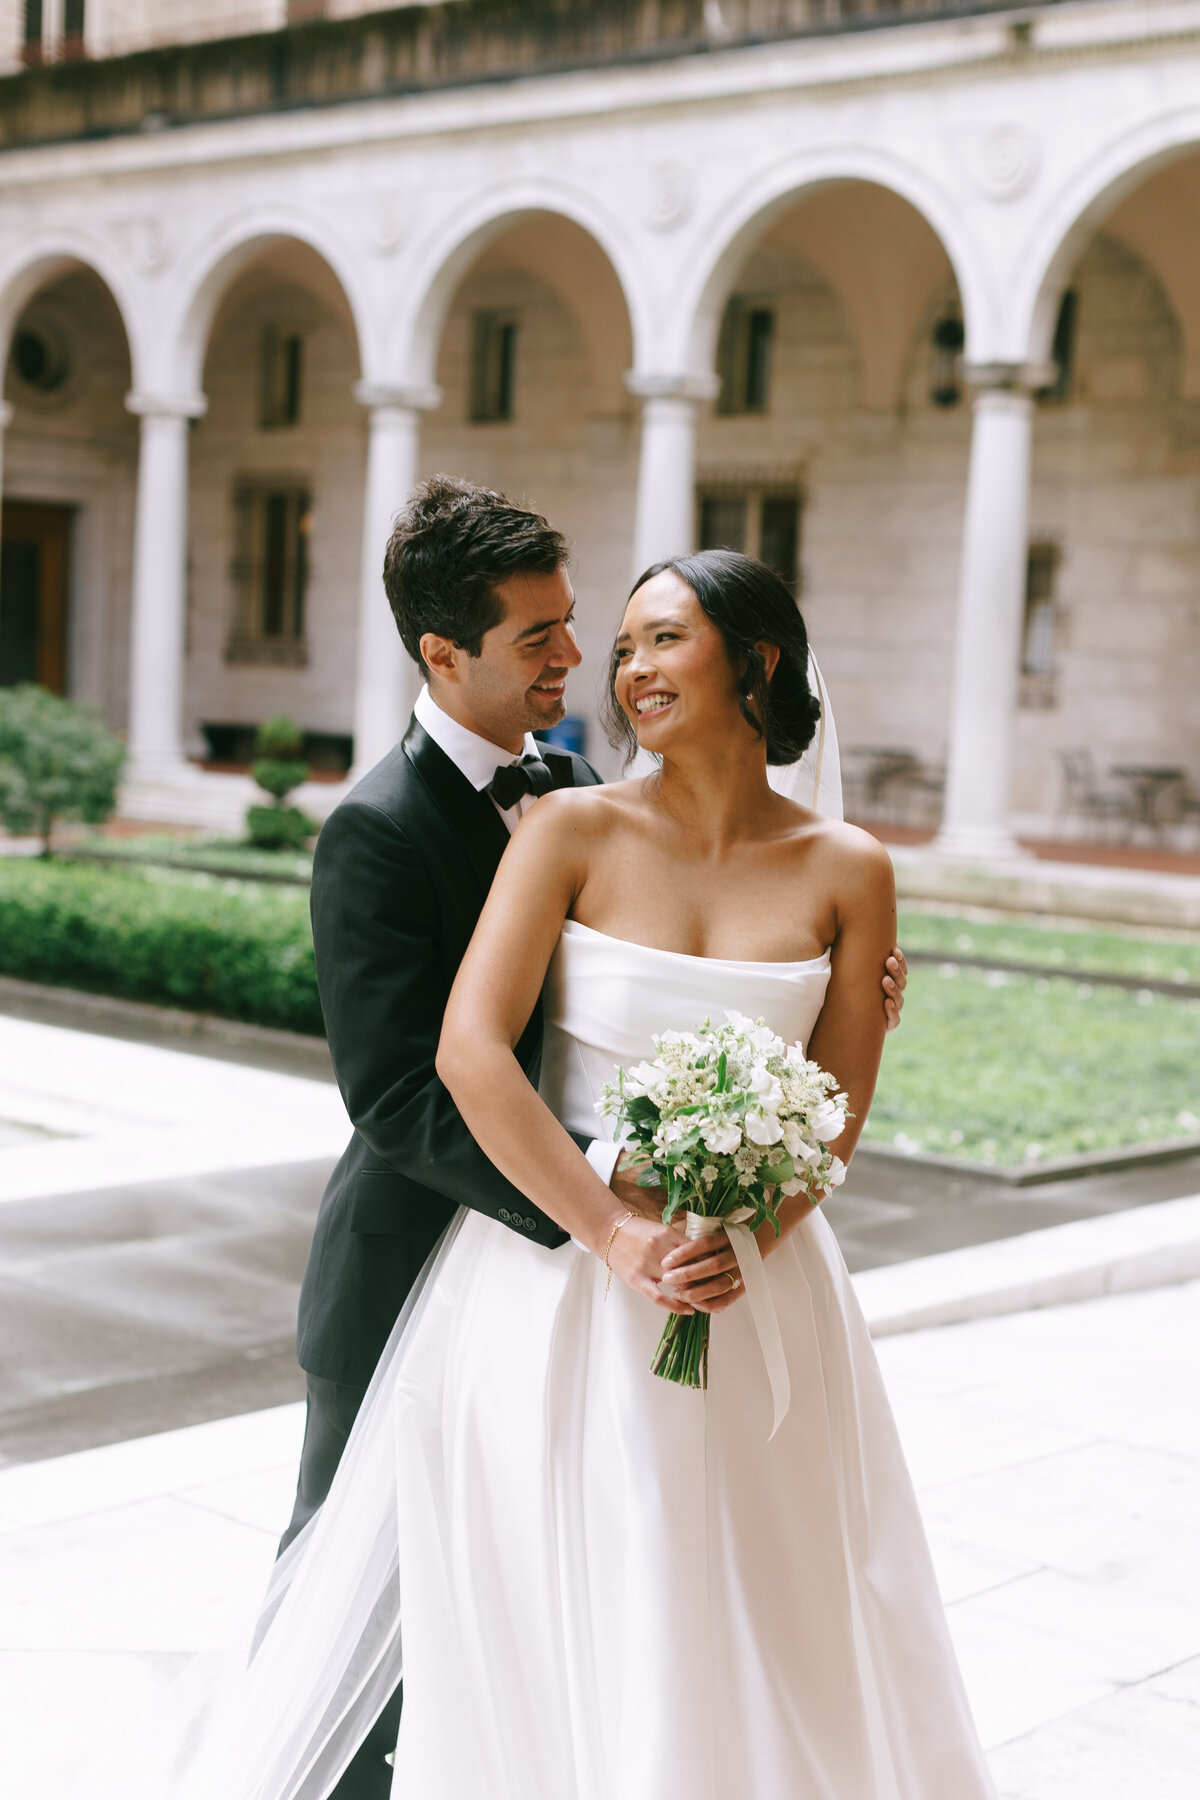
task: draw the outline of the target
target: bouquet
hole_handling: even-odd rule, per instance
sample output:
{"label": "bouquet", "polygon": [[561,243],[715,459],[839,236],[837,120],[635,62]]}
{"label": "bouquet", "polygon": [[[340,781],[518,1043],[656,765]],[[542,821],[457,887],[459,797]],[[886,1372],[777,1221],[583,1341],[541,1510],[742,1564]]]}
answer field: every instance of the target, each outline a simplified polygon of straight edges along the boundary
{"label": "bouquet", "polygon": [[[844,1180],[845,1166],[827,1147],[841,1135],[849,1116],[847,1095],[837,1089],[836,1078],[805,1058],[802,1046],[786,1044],[761,1021],[730,1011],[720,1026],[706,1020],[693,1032],[668,1031],[653,1039],[655,1058],[619,1072],[617,1081],[606,1085],[596,1107],[630,1143],[633,1162],[645,1165],[638,1184],[665,1190],[664,1223],[685,1209],[689,1237],[725,1228],[738,1258],[776,1394],[776,1424],[783,1414],[760,1309],[767,1306],[780,1361],[783,1351],[752,1231],[768,1220],[779,1236],[778,1198],[805,1193],[813,1198]],[[710,1318],[704,1313],[670,1315],[652,1363],[653,1373],[686,1386],[706,1388]]]}

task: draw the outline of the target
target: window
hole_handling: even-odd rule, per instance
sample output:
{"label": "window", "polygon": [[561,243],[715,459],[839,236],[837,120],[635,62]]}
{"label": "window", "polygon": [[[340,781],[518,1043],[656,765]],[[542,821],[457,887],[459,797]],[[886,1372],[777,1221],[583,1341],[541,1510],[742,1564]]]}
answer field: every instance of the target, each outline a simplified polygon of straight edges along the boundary
{"label": "window", "polygon": [[518,325],[514,314],[494,311],[475,312],[473,323],[470,397],[470,421],[478,423],[509,421],[514,417],[516,352]]}
{"label": "window", "polygon": [[84,53],[85,27],[85,0],[63,0],[61,53],[64,59],[81,57]]}
{"label": "window", "polygon": [[51,394],[62,388],[69,376],[70,366],[65,344],[52,329],[42,326],[18,328],[13,337],[10,355],[12,367],[18,378],[25,386],[41,394]]}
{"label": "window", "polygon": [[1030,708],[1046,708],[1055,705],[1056,645],[1058,610],[1054,595],[1058,567],[1061,558],[1059,547],[1053,542],[1032,543],[1028,552],[1025,607],[1021,657],[1021,705]]}
{"label": "window", "polygon": [[299,485],[242,484],[235,493],[236,552],[233,571],[236,593],[235,624],[225,651],[227,662],[302,665],[308,661],[305,634],[305,602],[308,572],[311,502],[308,488]]}
{"label": "window", "polygon": [[1078,295],[1076,290],[1070,289],[1063,294],[1058,313],[1050,358],[1056,367],[1056,377],[1049,386],[1039,391],[1037,397],[1042,400],[1067,400],[1071,398],[1073,386],[1075,345],[1078,310]]}
{"label": "window", "polygon": [[769,405],[771,355],[774,332],[774,312],[769,308],[740,296],[729,301],[723,321],[718,348],[718,368],[721,380],[719,411],[725,415],[765,412]]}
{"label": "window", "polygon": [[265,429],[276,429],[296,425],[301,416],[303,340],[299,334],[282,330],[276,326],[266,326],[262,339],[260,424]]}
{"label": "window", "polygon": [[43,0],[25,0],[23,42],[23,61],[30,66],[41,64],[44,59],[43,42],[44,20],[44,11]]}
{"label": "window", "polygon": [[775,570],[794,593],[798,592],[801,507],[801,495],[797,485],[741,487],[718,485],[698,492],[698,542],[701,549],[718,547],[734,549],[757,557]]}

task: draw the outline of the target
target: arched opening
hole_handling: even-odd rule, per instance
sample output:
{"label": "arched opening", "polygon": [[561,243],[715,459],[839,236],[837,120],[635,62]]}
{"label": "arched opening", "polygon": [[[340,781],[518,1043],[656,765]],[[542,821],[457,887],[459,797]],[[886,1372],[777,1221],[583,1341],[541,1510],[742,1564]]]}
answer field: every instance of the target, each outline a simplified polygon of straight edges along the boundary
{"label": "arched opening", "polygon": [[4,435],[2,544],[0,548],[0,685],[32,680],[52,690],[98,703],[115,726],[125,724],[128,682],[129,599],[138,434],[124,403],[131,384],[131,356],[123,317],[107,284],[89,265],[57,255],[42,268],[25,271],[12,289],[3,399],[12,412]]}
{"label": "arched opening", "polygon": [[307,735],[307,753],[315,774],[342,777],[351,762],[365,451],[365,418],[353,395],[361,361],[354,317],[339,279],[315,248],[291,238],[272,236],[234,250],[208,280],[194,311],[206,412],[192,427],[189,466],[189,601],[183,731],[186,752],[210,768],[239,769],[250,763],[255,726],[275,714],[288,713]]}
{"label": "arched opening", "polygon": [[970,440],[970,410],[962,384],[963,310],[950,259],[930,224],[906,199],[870,181],[827,182],[772,204],[766,216],[743,228],[741,256],[726,255],[702,305],[697,336],[712,344],[721,393],[697,431],[696,542],[742,548],[772,563],[797,592],[835,701],[850,814],[918,831],[935,823],[946,743],[963,504]]}
{"label": "arched opening", "polygon": [[1200,666],[1200,256],[1191,226],[1200,202],[1200,152],[1154,168],[1135,189],[1124,179],[1121,196],[1084,234],[1072,233],[1073,258],[1060,257],[1043,293],[1044,336],[1054,322],[1055,383],[1040,396],[1036,415],[1020,704],[1015,739],[1014,808],[1019,824],[1044,835],[1185,844],[1187,801],[1200,795],[1200,725],[1194,699]]}
{"label": "arched opening", "polygon": [[491,233],[448,295],[435,366],[443,404],[427,417],[422,434],[421,466],[496,487],[537,507],[567,534],[574,551],[572,575],[579,602],[576,628],[585,660],[568,690],[570,713],[584,722],[587,752],[604,768],[616,768],[594,722],[596,696],[627,587],[638,448],[637,410],[622,381],[634,358],[630,320],[621,284],[604,250],[583,227],[556,213],[524,212]]}

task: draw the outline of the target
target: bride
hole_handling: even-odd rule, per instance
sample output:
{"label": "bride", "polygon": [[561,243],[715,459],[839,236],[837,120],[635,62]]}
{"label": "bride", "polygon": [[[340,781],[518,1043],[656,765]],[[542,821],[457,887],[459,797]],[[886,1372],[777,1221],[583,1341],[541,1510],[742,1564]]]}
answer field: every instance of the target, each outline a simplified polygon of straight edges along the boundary
{"label": "bride", "polygon": [[[805,630],[790,593],[761,563],[719,550],[658,564],[634,589],[614,648],[609,713],[616,737],[661,759],[645,779],[546,795],[515,831],[451,995],[437,1066],[482,1150],[574,1240],[545,1250],[475,1212],[460,1211],[391,1337],[328,1502],[279,1566],[219,1778],[201,1757],[177,1791],[211,1800],[322,1800],[400,1675],[402,1619],[404,1700],[392,1791],[398,1800],[662,1800],[979,1800],[994,1795],[953,1654],[909,1477],[865,1325],[829,1223],[806,1198],[781,1201],[782,1238],[757,1234],[790,1377],[790,1407],[772,1437],[772,1390],[733,1251],[723,1233],[693,1242],[653,1211],[626,1213],[567,1132],[600,1130],[594,1103],[615,1069],[646,1057],[652,1035],[737,1009],[806,1047],[849,1094],[853,1118],[833,1149],[848,1160],[869,1109],[884,1037],[878,978],[896,935],[891,863],[874,839],[773,792],[766,771],[799,758],[817,726]],[[713,1314],[708,1391],[687,1390],[652,1375],[649,1364],[668,1311]],[[546,1031],[540,1094],[529,1085],[512,1051],[541,993]]]}

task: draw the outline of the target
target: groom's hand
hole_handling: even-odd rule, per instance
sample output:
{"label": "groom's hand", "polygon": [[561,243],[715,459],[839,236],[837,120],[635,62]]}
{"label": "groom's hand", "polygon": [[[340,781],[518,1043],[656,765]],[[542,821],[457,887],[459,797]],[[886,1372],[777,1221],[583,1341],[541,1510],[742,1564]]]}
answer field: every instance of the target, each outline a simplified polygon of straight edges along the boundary
{"label": "groom's hand", "polygon": [[897,946],[887,959],[883,981],[886,1028],[889,1033],[900,1026],[908,970],[903,951]]}

